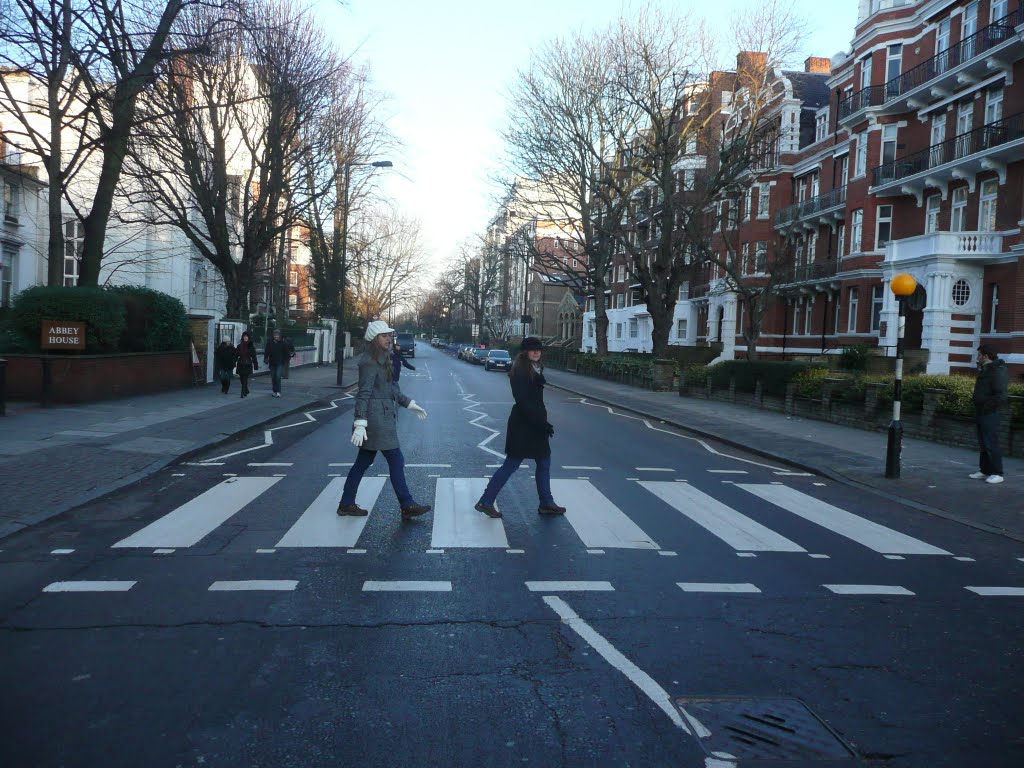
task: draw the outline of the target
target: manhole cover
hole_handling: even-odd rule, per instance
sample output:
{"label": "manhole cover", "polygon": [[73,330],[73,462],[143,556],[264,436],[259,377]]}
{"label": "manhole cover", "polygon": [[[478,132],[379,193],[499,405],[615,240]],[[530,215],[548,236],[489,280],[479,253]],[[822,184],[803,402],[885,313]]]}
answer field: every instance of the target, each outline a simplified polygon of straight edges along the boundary
{"label": "manhole cover", "polygon": [[856,765],[856,754],[819,718],[798,700],[784,698],[692,696],[676,698],[676,704],[708,755],[723,758],[730,757],[745,761],[800,761],[804,762],[851,761],[849,765]]}

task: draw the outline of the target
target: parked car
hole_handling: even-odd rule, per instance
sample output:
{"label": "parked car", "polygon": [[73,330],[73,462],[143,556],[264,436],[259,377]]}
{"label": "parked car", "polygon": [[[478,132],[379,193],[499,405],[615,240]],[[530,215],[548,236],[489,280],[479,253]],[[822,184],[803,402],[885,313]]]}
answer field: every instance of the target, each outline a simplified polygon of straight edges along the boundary
{"label": "parked car", "polygon": [[440,345],[440,341],[438,337],[433,337],[430,342],[431,346],[436,348]]}
{"label": "parked car", "polygon": [[484,362],[485,370],[510,370],[512,363],[512,358],[506,350],[500,349],[493,349],[488,352]]}
{"label": "parked car", "polygon": [[479,365],[483,363],[489,351],[481,345],[479,346],[475,346],[471,349],[469,359],[471,363]]}
{"label": "parked car", "polygon": [[415,358],[415,336],[411,333],[398,332],[395,339],[399,352],[404,356]]}

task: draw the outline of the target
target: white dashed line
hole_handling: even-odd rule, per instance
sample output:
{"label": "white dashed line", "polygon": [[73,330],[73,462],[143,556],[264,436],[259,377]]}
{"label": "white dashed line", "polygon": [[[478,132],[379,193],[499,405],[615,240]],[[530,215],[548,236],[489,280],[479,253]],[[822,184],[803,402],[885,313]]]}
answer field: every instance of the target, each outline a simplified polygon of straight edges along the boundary
{"label": "white dashed line", "polygon": [[76,550],[69,548],[60,548],[52,550],[50,554],[59,555],[64,555],[73,553]]}
{"label": "white dashed line", "polygon": [[736,593],[761,593],[761,590],[754,585],[749,583],[676,583],[684,592]]}
{"label": "white dashed line", "polygon": [[361,590],[366,591],[388,592],[403,591],[436,592],[452,592],[452,585],[450,581],[365,581]]}
{"label": "white dashed line", "polygon": [[658,472],[668,472],[673,473],[677,470],[670,468],[644,467],[635,467],[635,471]]}
{"label": "white dashed line", "polygon": [[43,589],[43,592],[51,593],[62,592],[124,592],[129,590],[138,582],[134,581],[65,581],[51,583]]}
{"label": "white dashed line", "polygon": [[914,595],[914,593],[903,587],[890,585],[874,585],[842,584],[824,584],[822,586],[836,594],[849,595]]}
{"label": "white dashed line", "polygon": [[597,466],[564,465],[562,467],[563,470],[570,470],[593,471],[602,471],[602,468]]}
{"label": "white dashed line", "polygon": [[606,581],[529,581],[525,583],[529,591],[534,592],[591,591],[614,591],[613,585]]}
{"label": "white dashed line", "polygon": [[290,467],[295,464],[292,462],[268,462],[258,463],[254,462],[252,463],[248,463],[247,466],[254,467]]}
{"label": "white dashed line", "polygon": [[969,586],[964,588],[981,596],[1024,596],[1024,588],[1018,587],[989,587]]}
{"label": "white dashed line", "polygon": [[238,580],[236,581],[217,581],[210,585],[207,591],[294,591],[297,585],[297,580]]}

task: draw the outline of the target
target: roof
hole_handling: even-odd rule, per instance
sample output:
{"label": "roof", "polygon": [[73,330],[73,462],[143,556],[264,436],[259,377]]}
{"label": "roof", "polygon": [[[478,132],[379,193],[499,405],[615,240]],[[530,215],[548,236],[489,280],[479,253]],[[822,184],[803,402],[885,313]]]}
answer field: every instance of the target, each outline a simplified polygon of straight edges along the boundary
{"label": "roof", "polygon": [[831,96],[831,92],[827,84],[830,74],[809,73],[800,71],[784,71],[783,74],[792,84],[794,98],[798,99],[805,107],[819,108],[828,104]]}

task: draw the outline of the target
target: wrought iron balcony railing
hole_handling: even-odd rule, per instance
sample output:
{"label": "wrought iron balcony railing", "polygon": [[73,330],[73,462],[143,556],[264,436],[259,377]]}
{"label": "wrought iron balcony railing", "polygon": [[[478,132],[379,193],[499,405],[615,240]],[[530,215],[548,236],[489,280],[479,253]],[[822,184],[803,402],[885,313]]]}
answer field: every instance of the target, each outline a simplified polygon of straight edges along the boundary
{"label": "wrought iron balcony railing", "polygon": [[816,196],[808,200],[787,207],[777,212],[775,227],[783,227],[796,222],[802,219],[832,208],[845,205],[846,199],[846,187],[844,186],[821,195]]}
{"label": "wrought iron balcony railing", "polygon": [[893,160],[873,169],[873,186],[891,183],[970,156],[1019,139],[1024,139],[1024,112],[1013,115],[961,134],[951,139],[932,145],[927,148]]}
{"label": "wrought iron balcony railing", "polygon": [[774,280],[777,285],[795,284],[833,277],[839,272],[839,261],[835,259],[823,261],[817,261],[805,264],[798,264],[785,269],[777,270],[773,269],[772,273]]}
{"label": "wrought iron balcony railing", "polygon": [[855,113],[867,107],[880,106],[885,102],[885,85],[876,85],[863,88],[842,101],[839,106],[839,119],[843,120]]}

